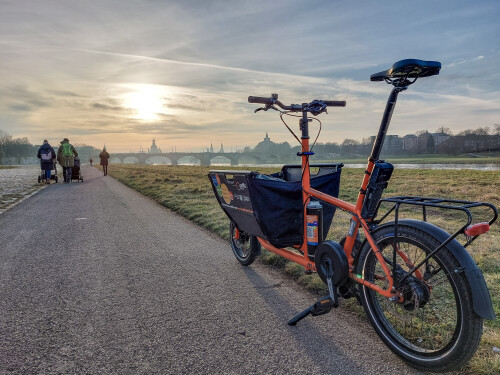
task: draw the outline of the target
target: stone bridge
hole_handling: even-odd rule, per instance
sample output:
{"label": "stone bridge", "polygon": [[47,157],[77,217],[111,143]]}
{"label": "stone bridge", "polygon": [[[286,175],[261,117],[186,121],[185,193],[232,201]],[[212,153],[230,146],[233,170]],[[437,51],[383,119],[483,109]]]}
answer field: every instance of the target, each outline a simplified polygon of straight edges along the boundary
{"label": "stone bridge", "polygon": [[[212,152],[175,152],[152,154],[153,153],[111,153],[110,163],[121,164],[119,163],[130,164],[168,164],[172,165],[193,164],[197,164],[207,166],[218,164],[229,164],[235,166],[241,164],[271,164],[293,162],[297,162],[297,157],[292,154],[284,154],[248,153],[242,152],[234,153],[228,152],[224,153]],[[98,155],[93,160],[99,161]]]}

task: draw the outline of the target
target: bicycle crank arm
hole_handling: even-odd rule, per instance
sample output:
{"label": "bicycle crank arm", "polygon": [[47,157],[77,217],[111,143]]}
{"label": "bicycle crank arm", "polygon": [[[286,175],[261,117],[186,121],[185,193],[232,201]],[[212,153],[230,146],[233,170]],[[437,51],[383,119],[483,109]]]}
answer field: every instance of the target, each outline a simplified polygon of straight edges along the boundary
{"label": "bicycle crank arm", "polygon": [[338,302],[336,302],[329,296],[327,296],[322,298],[315,303],[311,306],[298,314],[288,321],[288,325],[294,326],[301,320],[309,315],[316,316],[325,314],[331,311],[332,308],[338,307]]}
{"label": "bicycle crank arm", "polygon": [[337,287],[334,287],[332,281],[333,272],[333,268],[332,264],[330,260],[328,260],[327,275],[327,283],[329,291],[329,295],[320,299],[314,304],[297,315],[290,320],[289,319],[288,325],[294,326],[301,320],[310,314],[313,316],[323,315],[331,311],[332,308],[336,308],[339,306],[338,301],[338,296]]}

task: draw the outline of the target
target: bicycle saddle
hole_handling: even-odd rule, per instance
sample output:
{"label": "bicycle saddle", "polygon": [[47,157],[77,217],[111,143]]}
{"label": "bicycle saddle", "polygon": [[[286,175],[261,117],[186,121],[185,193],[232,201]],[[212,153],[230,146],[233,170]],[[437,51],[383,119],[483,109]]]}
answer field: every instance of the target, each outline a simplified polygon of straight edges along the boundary
{"label": "bicycle saddle", "polygon": [[371,81],[382,81],[386,79],[403,78],[412,78],[425,77],[439,74],[441,63],[436,61],[426,61],[415,59],[406,59],[397,62],[388,70],[373,74],[369,77]]}

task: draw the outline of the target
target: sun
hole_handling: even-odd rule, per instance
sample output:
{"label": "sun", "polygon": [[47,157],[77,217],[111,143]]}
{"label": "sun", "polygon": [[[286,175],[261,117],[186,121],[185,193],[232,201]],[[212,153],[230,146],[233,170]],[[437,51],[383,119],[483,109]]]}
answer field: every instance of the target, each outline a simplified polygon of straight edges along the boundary
{"label": "sun", "polygon": [[133,87],[129,86],[132,90],[124,95],[124,106],[132,110],[134,118],[147,121],[158,120],[160,115],[165,113],[166,109],[164,104],[164,95],[163,91],[160,87],[153,85],[134,85]]}

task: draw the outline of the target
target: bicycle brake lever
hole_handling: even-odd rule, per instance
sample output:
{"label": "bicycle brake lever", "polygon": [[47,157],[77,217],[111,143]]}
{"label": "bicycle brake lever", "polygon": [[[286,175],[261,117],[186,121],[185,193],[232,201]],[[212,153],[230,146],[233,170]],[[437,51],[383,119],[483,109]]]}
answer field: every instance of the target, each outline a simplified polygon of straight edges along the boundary
{"label": "bicycle brake lever", "polygon": [[255,113],[261,110],[266,111],[270,109],[276,110],[279,111],[276,107],[273,106],[275,105],[267,105],[264,107],[259,108],[255,110],[254,109],[254,113]]}

